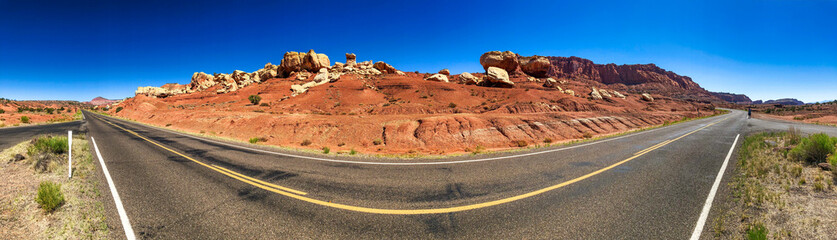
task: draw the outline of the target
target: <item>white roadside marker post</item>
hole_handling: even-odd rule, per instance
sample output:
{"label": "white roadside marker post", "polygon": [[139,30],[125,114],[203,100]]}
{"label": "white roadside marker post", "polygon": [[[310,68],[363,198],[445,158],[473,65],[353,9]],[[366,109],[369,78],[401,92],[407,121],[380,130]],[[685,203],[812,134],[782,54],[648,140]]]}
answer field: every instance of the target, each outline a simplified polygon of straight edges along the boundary
{"label": "white roadside marker post", "polygon": [[71,178],[72,176],[72,131],[68,131],[68,178]]}

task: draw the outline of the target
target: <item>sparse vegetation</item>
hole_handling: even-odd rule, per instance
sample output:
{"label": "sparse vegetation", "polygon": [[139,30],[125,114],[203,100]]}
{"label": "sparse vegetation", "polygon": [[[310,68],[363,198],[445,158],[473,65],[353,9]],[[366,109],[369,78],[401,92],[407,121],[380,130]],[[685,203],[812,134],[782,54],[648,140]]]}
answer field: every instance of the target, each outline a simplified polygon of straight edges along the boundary
{"label": "sparse vegetation", "polygon": [[350,150],[349,154],[352,155],[356,155],[358,152],[354,149],[350,149]]}
{"label": "sparse vegetation", "polygon": [[305,139],[307,140],[304,140],[301,144],[301,146],[307,146],[312,144],[311,140]]}
{"label": "sparse vegetation", "polygon": [[248,98],[249,101],[254,105],[258,105],[262,98],[258,95],[250,95]]}
{"label": "sparse vegetation", "polygon": [[115,110],[115,113],[118,113],[124,109],[124,108],[120,106],[121,107],[117,107]]}
{"label": "sparse vegetation", "polygon": [[60,189],[62,185],[52,182],[46,181],[40,183],[35,200],[39,205],[45,212],[52,213],[56,209],[63,204],[65,200],[63,195]]}
{"label": "sparse vegetation", "polygon": [[380,139],[374,139],[372,143],[375,145],[380,145],[384,142]]}
{"label": "sparse vegetation", "polygon": [[789,158],[799,161],[815,164],[825,162],[831,153],[832,154],[835,150],[835,143],[837,143],[837,138],[833,138],[823,133],[814,134],[806,138],[802,138],[798,145],[791,150],[788,154]]}
{"label": "sparse vegetation", "polygon": [[542,141],[547,144],[552,143],[553,141],[552,139],[547,137],[548,138],[546,138]]}
{"label": "sparse vegetation", "polygon": [[588,139],[592,138],[594,136],[589,132],[585,132],[582,136],[583,138]]}
{"label": "sparse vegetation", "polygon": [[324,154],[329,154],[330,150],[331,149],[327,147],[323,147],[322,149]]}
{"label": "sparse vegetation", "polygon": [[267,107],[271,106],[267,103],[262,103],[258,106]]}
{"label": "sparse vegetation", "polygon": [[528,143],[524,140],[516,140],[518,141],[514,141],[514,144],[518,147],[524,147],[528,146]]}
{"label": "sparse vegetation", "polygon": [[765,240],[767,239],[768,231],[762,223],[756,223],[748,227],[746,232],[747,238],[749,240]]}
{"label": "sparse vegetation", "polygon": [[250,138],[249,141],[251,144],[255,144],[259,142],[266,142],[267,140],[266,138],[262,137],[252,137],[254,138]]}
{"label": "sparse vegetation", "polygon": [[27,116],[21,116],[20,120],[22,124],[23,123],[28,123],[30,122],[30,118]]}
{"label": "sparse vegetation", "polygon": [[450,103],[449,103],[448,107],[451,108],[455,108],[458,106],[454,103],[452,102]]}
{"label": "sparse vegetation", "polygon": [[34,139],[31,145],[28,150],[28,155],[33,156],[39,153],[45,153],[60,154],[68,152],[68,138],[65,136],[42,136]]}
{"label": "sparse vegetation", "polygon": [[832,172],[824,172],[811,161],[799,157],[810,151],[815,152],[819,151],[811,143],[824,141],[824,137],[812,135],[806,138],[801,137],[798,131],[792,129],[787,132],[771,132],[754,134],[744,139],[739,149],[738,166],[730,184],[732,204],[721,211],[715,221],[716,238],[725,239],[743,235],[746,239],[765,239],[769,236],[778,239],[788,238],[793,239],[828,239],[835,232],[817,223],[827,221],[836,214],[837,210],[813,207],[837,201],[837,196],[833,195],[832,185],[836,175]]}

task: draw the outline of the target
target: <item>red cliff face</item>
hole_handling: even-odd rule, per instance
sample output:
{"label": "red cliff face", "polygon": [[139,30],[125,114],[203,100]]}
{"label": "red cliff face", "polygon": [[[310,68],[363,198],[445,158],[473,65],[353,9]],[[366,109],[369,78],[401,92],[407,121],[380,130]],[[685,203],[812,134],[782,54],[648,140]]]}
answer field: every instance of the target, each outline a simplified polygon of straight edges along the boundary
{"label": "red cliff face", "polygon": [[689,77],[679,75],[675,73],[661,68],[653,64],[639,64],[627,65],[605,64],[596,64],[587,59],[576,57],[547,57],[553,66],[547,74],[552,77],[558,78],[582,80],[588,80],[610,85],[615,84],[625,85],[625,90],[638,91],[642,91],[676,97],[689,99],[710,100],[717,100],[717,98],[701,87]]}

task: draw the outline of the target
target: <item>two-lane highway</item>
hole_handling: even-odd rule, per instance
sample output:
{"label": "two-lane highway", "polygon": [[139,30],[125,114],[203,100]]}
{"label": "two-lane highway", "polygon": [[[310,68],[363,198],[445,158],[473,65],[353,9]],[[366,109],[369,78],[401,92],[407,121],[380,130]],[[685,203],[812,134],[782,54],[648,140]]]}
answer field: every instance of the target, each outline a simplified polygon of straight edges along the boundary
{"label": "two-lane highway", "polygon": [[72,131],[75,133],[82,133],[86,131],[83,121],[73,121],[69,122],[28,126],[12,127],[0,128],[0,150],[6,149],[15,145],[23,141],[30,140],[35,136],[48,134],[61,135],[61,134],[66,135],[68,131]]}
{"label": "two-lane highway", "polygon": [[[737,135],[758,127],[765,129],[787,129],[781,123],[749,121],[740,110],[729,114],[583,144],[521,152],[411,161],[379,158],[348,158],[289,152],[201,138],[85,112],[90,135],[98,143],[98,149],[112,176],[137,237],[219,239],[246,238],[573,238],[683,239],[691,236],[721,166],[733,146]],[[113,214],[111,226],[119,226],[119,217]]]}

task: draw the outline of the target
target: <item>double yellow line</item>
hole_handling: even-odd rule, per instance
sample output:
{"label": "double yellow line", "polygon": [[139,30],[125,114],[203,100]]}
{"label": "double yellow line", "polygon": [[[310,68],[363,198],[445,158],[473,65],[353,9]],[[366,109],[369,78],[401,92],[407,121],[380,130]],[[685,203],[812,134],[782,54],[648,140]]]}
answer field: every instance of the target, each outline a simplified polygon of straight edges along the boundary
{"label": "double yellow line", "polygon": [[519,200],[534,196],[569,185],[594,176],[637,158],[647,153],[660,148],[680,139],[716,124],[729,118],[727,117],[670,140],[665,141],[636,153],[631,157],[585,175],[551,186],[530,192],[515,196],[487,202],[446,208],[414,209],[383,209],[354,206],[336,203],[305,197],[308,193],[276,185],[246,176],[219,166],[207,164],[199,161],[154,142],[130,130],[123,128],[103,119],[98,118],[107,123],[134,135],[166,150],[218,172],[235,179],[259,188],[299,200],[323,206],[352,211],[377,214],[409,215],[426,214],[436,214],[458,212],[494,206]]}

